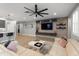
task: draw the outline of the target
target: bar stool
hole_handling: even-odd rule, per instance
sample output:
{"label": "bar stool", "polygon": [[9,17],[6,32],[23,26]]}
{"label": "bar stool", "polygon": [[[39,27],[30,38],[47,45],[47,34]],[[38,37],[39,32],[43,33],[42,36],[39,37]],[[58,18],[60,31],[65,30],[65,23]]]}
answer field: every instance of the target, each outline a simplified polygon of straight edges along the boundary
{"label": "bar stool", "polygon": [[0,33],[0,38],[4,37],[3,36],[3,33]]}
{"label": "bar stool", "polygon": [[9,40],[13,39],[11,37],[14,35],[13,32],[8,32],[10,33],[6,33],[6,35],[9,39]]}

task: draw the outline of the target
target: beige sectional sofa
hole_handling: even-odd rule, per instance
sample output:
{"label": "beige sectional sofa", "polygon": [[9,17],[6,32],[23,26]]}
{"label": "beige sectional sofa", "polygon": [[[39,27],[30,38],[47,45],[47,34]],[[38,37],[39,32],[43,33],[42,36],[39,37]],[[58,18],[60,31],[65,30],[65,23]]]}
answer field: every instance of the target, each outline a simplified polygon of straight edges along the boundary
{"label": "beige sectional sofa", "polygon": [[13,52],[9,50],[2,45],[0,45],[0,56],[21,56],[19,55],[24,56],[26,56],[24,55],[28,56],[41,55],[43,55],[39,53],[30,49],[26,48],[23,47],[18,45],[17,48],[17,52]]}
{"label": "beige sectional sofa", "polygon": [[[79,44],[78,42],[70,39],[69,38],[68,43],[66,47],[67,48],[62,48],[57,42],[57,40],[60,38],[56,38],[54,44],[52,46],[51,50],[49,51],[50,52],[44,55],[38,52],[31,49],[25,48],[19,45],[17,47],[17,52],[13,52],[7,49],[2,45],[0,45],[0,55],[5,56],[78,56],[79,54],[78,50],[79,52],[79,48],[77,47]],[[77,46],[76,44],[77,42]],[[74,42],[74,43],[73,44],[73,42]]]}
{"label": "beige sectional sofa", "polygon": [[7,49],[2,45],[0,45],[0,56],[16,56],[16,54],[11,51]]}

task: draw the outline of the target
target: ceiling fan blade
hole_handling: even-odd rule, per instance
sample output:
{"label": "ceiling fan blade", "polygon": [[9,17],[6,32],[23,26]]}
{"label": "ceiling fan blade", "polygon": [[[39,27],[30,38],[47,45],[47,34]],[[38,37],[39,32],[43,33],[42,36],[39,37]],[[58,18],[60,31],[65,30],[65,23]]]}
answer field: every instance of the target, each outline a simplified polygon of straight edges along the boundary
{"label": "ceiling fan blade", "polygon": [[45,11],[49,9],[47,8],[44,9],[37,12],[40,12],[38,13]]}
{"label": "ceiling fan blade", "polygon": [[37,9],[37,4],[35,4],[35,13],[37,13],[38,7]]}
{"label": "ceiling fan blade", "polygon": [[48,15],[48,13],[39,13],[41,14]]}
{"label": "ceiling fan blade", "polygon": [[34,15],[34,13],[33,13],[28,16],[30,16]]}
{"label": "ceiling fan blade", "polygon": [[40,15],[41,17],[45,17],[39,13],[37,14]]}
{"label": "ceiling fan blade", "polygon": [[31,13],[33,12],[27,11],[23,12],[26,13]]}
{"label": "ceiling fan blade", "polygon": [[26,7],[23,7],[26,9],[32,12],[34,12],[34,11]]}

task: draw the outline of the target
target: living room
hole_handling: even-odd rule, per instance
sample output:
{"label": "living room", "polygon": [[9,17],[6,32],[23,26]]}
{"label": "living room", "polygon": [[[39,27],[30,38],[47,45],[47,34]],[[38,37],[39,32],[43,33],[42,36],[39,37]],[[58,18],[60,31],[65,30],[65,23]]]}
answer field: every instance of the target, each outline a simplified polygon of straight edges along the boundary
{"label": "living room", "polygon": [[17,56],[15,55],[20,56],[79,56],[79,51],[78,47],[79,43],[79,26],[78,28],[79,24],[78,18],[79,10],[79,4],[77,3],[36,3],[38,4],[34,3],[4,3],[0,4],[0,33],[1,31],[0,36],[0,51],[1,49],[0,55],[7,56],[7,55],[12,56]]}

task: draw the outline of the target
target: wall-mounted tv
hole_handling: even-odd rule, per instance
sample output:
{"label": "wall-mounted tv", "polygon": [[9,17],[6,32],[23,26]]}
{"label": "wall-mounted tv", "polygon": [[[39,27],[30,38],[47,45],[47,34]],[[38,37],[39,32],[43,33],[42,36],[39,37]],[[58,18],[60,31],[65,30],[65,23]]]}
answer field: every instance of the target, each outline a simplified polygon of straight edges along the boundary
{"label": "wall-mounted tv", "polygon": [[41,29],[44,30],[52,30],[53,28],[53,23],[51,22],[47,23],[41,23]]}

